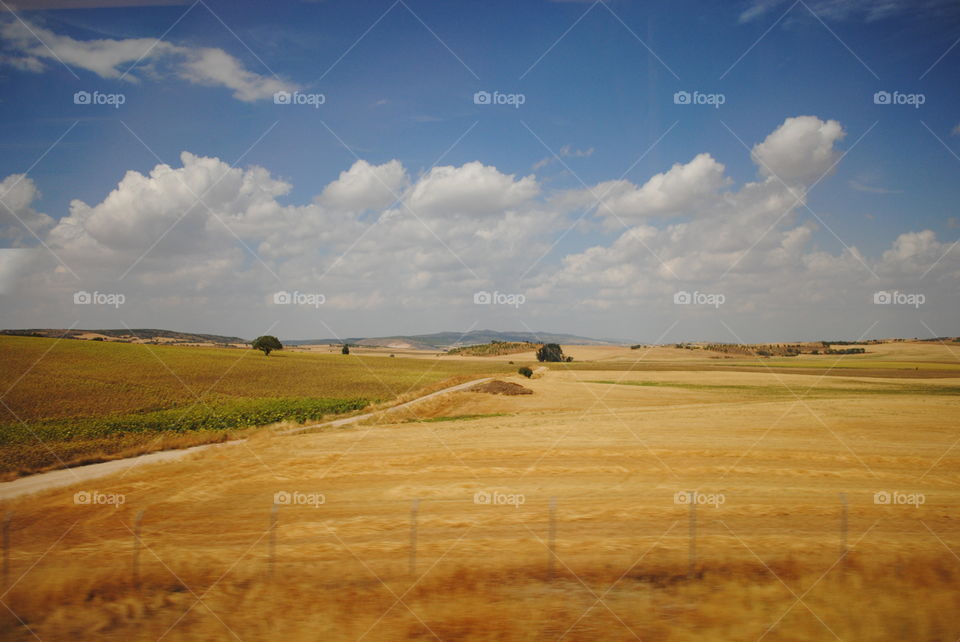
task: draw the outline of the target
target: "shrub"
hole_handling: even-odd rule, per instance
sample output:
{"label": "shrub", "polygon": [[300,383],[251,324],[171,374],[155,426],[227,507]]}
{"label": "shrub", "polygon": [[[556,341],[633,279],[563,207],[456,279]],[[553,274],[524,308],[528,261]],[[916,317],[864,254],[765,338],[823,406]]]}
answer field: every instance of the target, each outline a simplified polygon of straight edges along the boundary
{"label": "shrub", "polygon": [[533,372],[529,367],[523,366],[518,369],[518,373],[528,378],[532,377]]}
{"label": "shrub", "polygon": [[565,359],[560,345],[553,343],[549,343],[538,349],[536,355],[539,362],[563,362]]}

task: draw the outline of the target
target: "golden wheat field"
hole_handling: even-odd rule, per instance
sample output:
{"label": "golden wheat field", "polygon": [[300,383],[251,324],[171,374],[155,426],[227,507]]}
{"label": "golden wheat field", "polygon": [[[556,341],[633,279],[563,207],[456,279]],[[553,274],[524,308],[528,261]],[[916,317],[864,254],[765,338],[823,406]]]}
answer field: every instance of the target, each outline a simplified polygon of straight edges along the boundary
{"label": "golden wheat field", "polygon": [[[534,391],[529,395],[507,396],[462,391],[349,427],[286,435],[263,429],[246,442],[206,450],[178,461],[134,467],[124,473],[7,501],[9,556],[0,622],[3,639],[206,640],[400,640],[957,640],[960,636],[960,447],[960,380],[941,374],[958,361],[950,346],[900,344],[879,355],[807,359],[811,372],[758,367],[750,373],[697,365],[686,351],[655,350],[656,362],[641,362],[644,351],[590,349],[635,367],[602,368],[602,361],[554,367],[538,378],[499,375]],[[921,364],[941,375],[918,379],[893,366],[849,367],[871,362]],[[687,367],[668,369],[674,352]]]}

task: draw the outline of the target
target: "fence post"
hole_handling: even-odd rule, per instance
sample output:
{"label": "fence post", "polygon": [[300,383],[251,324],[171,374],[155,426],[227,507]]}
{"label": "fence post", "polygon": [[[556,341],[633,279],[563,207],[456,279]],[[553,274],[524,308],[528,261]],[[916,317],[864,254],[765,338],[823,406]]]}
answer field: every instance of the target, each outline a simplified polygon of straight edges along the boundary
{"label": "fence post", "polygon": [[556,496],[551,496],[549,506],[549,520],[548,543],[549,552],[548,565],[548,581],[553,581],[555,569],[556,545]]}
{"label": "fence post", "polygon": [[2,530],[3,562],[3,588],[9,587],[9,556],[10,534],[10,527],[13,513],[7,510],[4,515]]}
{"label": "fence post", "polygon": [[688,552],[689,558],[688,579],[693,579],[695,575],[696,555],[696,491],[688,491],[690,511],[689,512],[689,550]]}
{"label": "fence post", "polygon": [[840,526],[841,532],[841,537],[840,556],[844,563],[848,550],[848,508],[847,493],[841,491],[840,495],[841,507],[841,522]]}
{"label": "fence post", "polygon": [[145,510],[141,509],[137,513],[135,517],[134,530],[133,553],[132,567],[133,581],[134,588],[140,588],[140,567],[139,558],[141,539],[141,525]]}
{"label": "fence post", "polygon": [[415,574],[416,566],[417,540],[417,525],[419,504],[420,502],[419,498],[416,498],[412,501],[410,519],[410,540],[409,563],[409,573],[411,576]]}
{"label": "fence post", "polygon": [[277,528],[279,504],[275,503],[271,507],[270,523],[269,552],[268,571],[268,575],[271,579],[274,577],[276,557],[276,532]]}

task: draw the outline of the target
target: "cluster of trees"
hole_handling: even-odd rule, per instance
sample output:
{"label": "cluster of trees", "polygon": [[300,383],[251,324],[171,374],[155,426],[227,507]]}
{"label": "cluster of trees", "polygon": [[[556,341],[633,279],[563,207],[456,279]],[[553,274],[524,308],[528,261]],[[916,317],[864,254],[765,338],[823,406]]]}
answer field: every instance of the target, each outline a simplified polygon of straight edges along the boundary
{"label": "cluster of trees", "polygon": [[564,356],[561,346],[555,343],[548,343],[539,348],[536,354],[538,361],[543,362],[572,362],[573,358],[569,356]]}

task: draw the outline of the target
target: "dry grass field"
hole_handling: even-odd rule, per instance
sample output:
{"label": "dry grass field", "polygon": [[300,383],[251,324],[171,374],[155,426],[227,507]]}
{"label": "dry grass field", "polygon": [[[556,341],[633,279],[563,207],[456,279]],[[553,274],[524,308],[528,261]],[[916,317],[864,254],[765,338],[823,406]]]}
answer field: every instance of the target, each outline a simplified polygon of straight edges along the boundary
{"label": "dry grass field", "polygon": [[[10,553],[0,624],[2,639],[207,640],[393,640],[400,639],[487,640],[957,640],[960,636],[960,511],[960,400],[956,348],[931,344],[883,344],[874,354],[794,360],[791,371],[754,364],[749,371],[719,368],[674,349],[657,348],[657,362],[636,361],[644,350],[569,347],[579,362],[592,356],[605,361],[556,365],[543,378],[502,377],[532,389],[533,395],[503,396],[460,391],[357,426],[284,436],[261,430],[244,444],[204,451],[181,461],[136,467],[121,475],[8,502]],[[123,504],[74,503],[78,490],[104,501],[115,498]],[[141,542],[136,550],[133,535],[138,512],[143,510]],[[909,377],[922,366],[939,376]]]}

